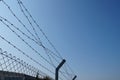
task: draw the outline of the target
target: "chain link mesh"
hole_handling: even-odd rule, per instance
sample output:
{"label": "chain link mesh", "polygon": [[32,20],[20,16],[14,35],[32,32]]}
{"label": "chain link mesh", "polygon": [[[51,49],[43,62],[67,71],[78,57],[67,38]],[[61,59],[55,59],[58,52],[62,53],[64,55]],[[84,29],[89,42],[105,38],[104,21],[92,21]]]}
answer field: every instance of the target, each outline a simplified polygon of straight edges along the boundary
{"label": "chain link mesh", "polygon": [[0,47],[0,69],[1,71],[5,71],[10,72],[19,73],[31,76],[36,77],[37,75],[41,78],[46,76],[47,75],[34,67],[28,64],[22,60],[21,60],[18,58],[14,56],[12,56],[12,55],[7,53],[7,51],[3,51]]}

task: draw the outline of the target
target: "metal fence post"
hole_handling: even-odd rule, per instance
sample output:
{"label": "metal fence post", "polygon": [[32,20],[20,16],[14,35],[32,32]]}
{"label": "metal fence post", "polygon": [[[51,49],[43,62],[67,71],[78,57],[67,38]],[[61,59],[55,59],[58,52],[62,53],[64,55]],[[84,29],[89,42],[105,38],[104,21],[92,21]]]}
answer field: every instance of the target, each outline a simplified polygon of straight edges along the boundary
{"label": "metal fence post", "polygon": [[59,70],[66,61],[64,58],[62,61],[57,67],[55,71],[55,80],[58,80],[59,74]]}

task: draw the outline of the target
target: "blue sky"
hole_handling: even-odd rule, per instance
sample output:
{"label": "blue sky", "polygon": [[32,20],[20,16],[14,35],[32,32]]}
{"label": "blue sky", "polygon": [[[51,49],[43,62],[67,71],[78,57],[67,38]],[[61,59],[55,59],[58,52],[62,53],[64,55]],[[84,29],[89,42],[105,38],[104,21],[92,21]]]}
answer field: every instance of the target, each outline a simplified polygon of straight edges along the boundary
{"label": "blue sky", "polygon": [[[120,35],[120,4],[119,6],[120,2],[119,0],[58,0],[36,0],[32,1],[28,0],[25,0],[24,3],[31,13],[35,19],[41,26],[41,27],[48,37],[52,42],[61,54],[67,61],[77,75],[78,76],[77,80],[119,80],[120,78]],[[7,10],[0,8],[2,11],[0,15],[1,15],[7,18],[13,22],[18,25],[16,21],[9,12],[7,14]],[[13,0],[13,2],[8,2],[14,10],[18,15],[20,17],[22,17],[22,14],[18,11],[17,7],[13,7],[13,3],[16,3],[16,0]],[[4,35],[5,36],[7,36],[8,32],[4,32],[3,30],[8,30],[6,29],[2,29],[1,27],[1,31],[0,33]],[[45,39],[43,37],[43,43],[44,43],[48,46],[46,43]],[[17,45],[22,47],[23,44],[19,44],[15,43]],[[7,50],[14,53],[16,51],[12,50]],[[28,48],[25,52],[30,52]],[[12,35],[13,36],[14,36],[11,32],[8,36]],[[19,42],[20,42],[16,37],[15,39]],[[3,46],[5,49],[4,43],[2,47],[1,45],[1,49]],[[33,45],[34,46],[35,45],[31,43],[31,45]],[[20,55],[21,57],[22,59],[22,55]],[[35,57],[37,58],[37,54]],[[23,20],[25,20],[24,17]]]}

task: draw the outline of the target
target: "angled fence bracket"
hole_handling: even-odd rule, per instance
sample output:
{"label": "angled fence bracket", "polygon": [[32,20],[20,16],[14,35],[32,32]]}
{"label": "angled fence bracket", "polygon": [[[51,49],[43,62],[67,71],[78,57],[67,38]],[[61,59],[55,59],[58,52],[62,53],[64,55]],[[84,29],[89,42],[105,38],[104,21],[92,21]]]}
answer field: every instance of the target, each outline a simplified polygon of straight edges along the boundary
{"label": "angled fence bracket", "polygon": [[59,70],[66,61],[64,58],[62,61],[57,67],[55,71],[55,80],[58,80],[59,74]]}
{"label": "angled fence bracket", "polygon": [[78,77],[76,75],[75,75],[72,80],[74,80]]}

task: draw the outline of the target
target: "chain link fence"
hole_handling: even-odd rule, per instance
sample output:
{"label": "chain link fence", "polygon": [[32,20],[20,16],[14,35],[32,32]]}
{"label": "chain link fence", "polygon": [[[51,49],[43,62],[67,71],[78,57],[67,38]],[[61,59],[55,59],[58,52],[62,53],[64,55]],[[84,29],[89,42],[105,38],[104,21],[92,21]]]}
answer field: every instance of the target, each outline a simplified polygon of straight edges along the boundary
{"label": "chain link fence", "polygon": [[0,71],[5,71],[10,72],[19,73],[27,75],[34,77],[39,76],[37,77],[42,78],[46,76],[46,75],[39,70],[32,66],[28,64],[22,60],[21,60],[18,58],[14,56],[12,56],[12,55],[7,53],[7,51],[3,51],[0,47]]}

